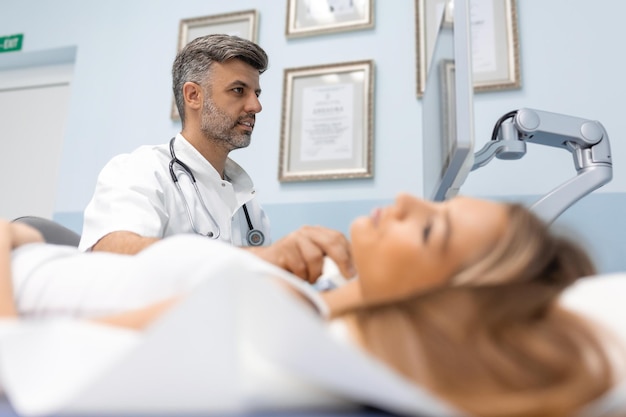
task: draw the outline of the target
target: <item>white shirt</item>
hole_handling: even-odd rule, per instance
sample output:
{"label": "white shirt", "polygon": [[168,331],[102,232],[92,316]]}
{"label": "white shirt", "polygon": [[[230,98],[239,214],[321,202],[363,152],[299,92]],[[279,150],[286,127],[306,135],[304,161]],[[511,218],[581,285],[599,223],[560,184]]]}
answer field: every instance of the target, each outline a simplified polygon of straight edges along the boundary
{"label": "white shirt", "polygon": [[[168,143],[154,146],[143,146],[129,154],[118,155],[108,162],[99,175],[94,194],[85,211],[82,235],[79,249],[88,250],[102,237],[114,231],[130,231],[146,237],[163,237],[184,233],[194,233],[184,202],[172,179],[169,167],[172,158]],[[196,184],[206,207],[219,226],[219,239],[237,246],[247,246],[246,239],[249,228],[243,209],[245,203],[253,227],[265,234],[265,244],[270,243],[270,232],[269,219],[255,198],[255,190],[251,179],[241,167],[229,158],[225,163],[225,176],[229,179],[224,181],[215,169],[182,135],[178,134],[175,141],[175,152],[178,159],[188,166],[196,179]],[[202,233],[217,232],[217,228],[204,210],[189,178],[176,163],[173,168],[197,229]]]}
{"label": "white shirt", "polygon": [[132,309],[141,308],[168,298],[189,293],[206,281],[247,275],[259,279],[276,279],[283,282],[309,300],[322,317],[328,317],[327,308],[318,293],[310,284],[246,251],[223,242],[193,234],[182,234],[163,239],[134,255],[129,255],[107,252],[81,252],[75,247],[37,243],[20,246],[12,251],[12,281],[15,301],[20,315],[28,317],[89,317],[120,313]]}

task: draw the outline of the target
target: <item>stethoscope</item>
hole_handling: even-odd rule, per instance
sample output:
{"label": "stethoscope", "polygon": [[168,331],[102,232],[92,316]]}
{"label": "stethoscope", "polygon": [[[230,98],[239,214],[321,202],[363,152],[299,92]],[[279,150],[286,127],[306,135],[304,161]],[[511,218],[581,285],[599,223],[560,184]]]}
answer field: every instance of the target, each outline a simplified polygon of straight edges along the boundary
{"label": "stethoscope", "polygon": [[[195,177],[189,167],[176,156],[174,148],[175,137],[170,140],[169,145],[170,153],[172,158],[169,164],[169,169],[171,177],[183,202],[192,230],[197,234],[215,239],[219,238],[220,234],[220,229],[219,225],[208,209],[197,186]],[[180,186],[178,178],[174,172],[174,165],[177,164],[182,168],[182,172],[190,179],[195,191],[197,197],[204,211],[215,227],[215,233],[211,231],[205,234],[199,231],[196,226],[192,216],[190,207]],[[263,232],[253,227],[246,205],[244,203],[243,209],[249,229],[246,236],[247,243],[251,246],[262,246],[265,240]]]}

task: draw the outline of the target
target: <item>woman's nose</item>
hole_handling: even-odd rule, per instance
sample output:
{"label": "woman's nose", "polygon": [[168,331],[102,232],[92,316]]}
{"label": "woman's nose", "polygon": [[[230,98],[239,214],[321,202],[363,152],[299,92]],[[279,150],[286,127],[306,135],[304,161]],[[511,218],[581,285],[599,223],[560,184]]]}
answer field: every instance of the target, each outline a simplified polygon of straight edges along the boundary
{"label": "woman's nose", "polygon": [[422,212],[429,211],[434,209],[436,203],[422,199],[406,193],[399,193],[396,199],[396,205],[404,212],[411,212],[409,211]]}

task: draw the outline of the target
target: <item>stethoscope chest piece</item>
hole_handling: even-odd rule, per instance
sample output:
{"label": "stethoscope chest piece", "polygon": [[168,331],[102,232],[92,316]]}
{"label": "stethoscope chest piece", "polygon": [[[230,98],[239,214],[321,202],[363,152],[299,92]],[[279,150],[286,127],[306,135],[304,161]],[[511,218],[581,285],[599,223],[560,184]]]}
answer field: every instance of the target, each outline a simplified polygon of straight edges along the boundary
{"label": "stethoscope chest piece", "polygon": [[261,246],[264,244],[265,238],[263,233],[259,230],[255,229],[252,229],[247,232],[246,240],[247,238],[247,243],[251,246]]}

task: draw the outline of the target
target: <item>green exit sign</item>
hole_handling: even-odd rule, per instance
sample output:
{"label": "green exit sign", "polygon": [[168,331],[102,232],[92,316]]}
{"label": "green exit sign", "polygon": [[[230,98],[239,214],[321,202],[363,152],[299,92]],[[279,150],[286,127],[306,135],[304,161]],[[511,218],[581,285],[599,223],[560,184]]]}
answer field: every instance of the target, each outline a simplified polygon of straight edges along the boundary
{"label": "green exit sign", "polygon": [[17,51],[21,50],[23,41],[23,34],[14,35],[1,37],[0,38],[0,53],[5,52]]}

